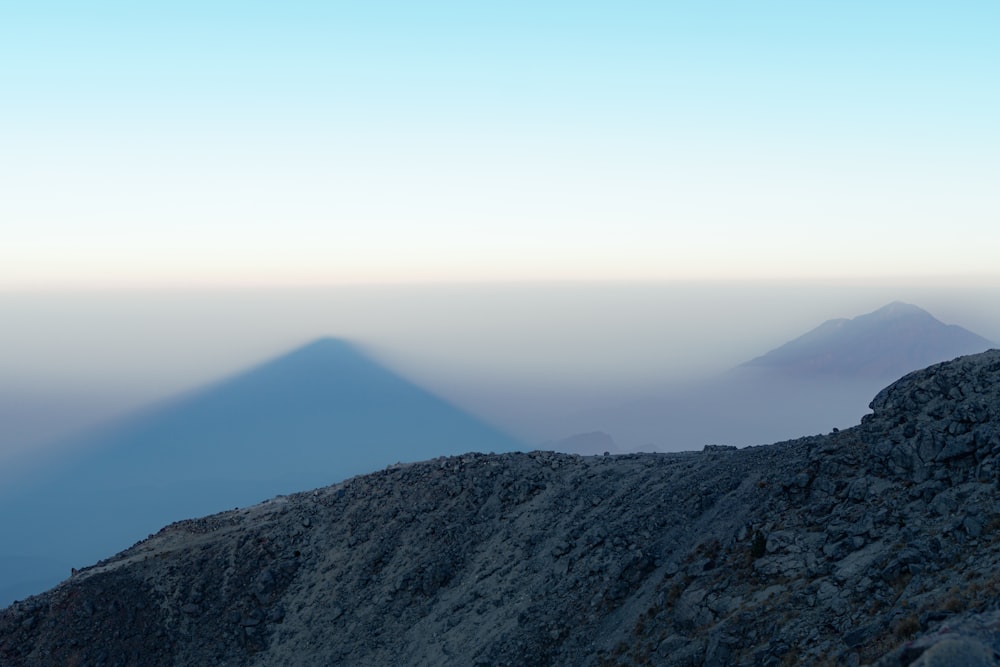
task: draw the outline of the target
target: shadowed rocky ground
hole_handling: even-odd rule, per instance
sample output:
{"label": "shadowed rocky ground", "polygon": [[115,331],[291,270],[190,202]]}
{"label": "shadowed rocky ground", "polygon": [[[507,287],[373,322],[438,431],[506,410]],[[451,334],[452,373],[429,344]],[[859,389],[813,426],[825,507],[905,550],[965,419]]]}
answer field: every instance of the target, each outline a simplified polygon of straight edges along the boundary
{"label": "shadowed rocky ground", "polygon": [[0,614],[0,665],[611,665],[780,665],[784,664],[993,665],[1000,645],[1000,459],[1000,351],[990,351],[912,373],[879,393],[864,424],[835,433],[748,449],[707,448],[703,452],[587,457],[549,453],[466,455],[395,467],[339,484],[200,519],[176,523],[114,557],[87,568],[46,594],[16,603]]}

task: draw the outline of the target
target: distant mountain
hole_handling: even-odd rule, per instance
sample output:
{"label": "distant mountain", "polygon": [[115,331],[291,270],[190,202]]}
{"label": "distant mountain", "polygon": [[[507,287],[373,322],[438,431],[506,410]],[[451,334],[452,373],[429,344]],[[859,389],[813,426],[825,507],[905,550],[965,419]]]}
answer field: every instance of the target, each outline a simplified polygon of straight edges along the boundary
{"label": "distant mountain", "polygon": [[474,451],[499,452],[520,449],[520,443],[377,364],[356,347],[341,340],[323,339],[213,386],[197,391],[66,444],[62,459],[0,481],[0,521],[4,534],[0,547],[0,607],[23,593],[26,582],[54,583],[69,574],[71,566],[82,566],[109,552],[123,548],[167,522],[253,503],[276,495],[330,484],[395,463]]}
{"label": "distant mountain", "polygon": [[[982,352],[994,346],[991,342],[959,326],[943,324],[925,310],[897,301],[866,315],[827,321],[811,331],[716,378],[670,390],[630,403],[581,413],[566,421],[565,433],[605,431],[619,444],[618,452],[642,450],[680,451],[717,443],[743,446],[773,442],[807,433],[823,433],[855,423],[866,411],[871,395],[891,379],[925,366],[963,355]],[[570,440],[561,451],[584,453]]]}
{"label": "distant mountain", "polygon": [[992,347],[992,342],[957,325],[945,325],[920,307],[895,301],[875,311],[850,319],[842,318],[830,320],[799,337],[763,355],[743,364],[743,368],[766,369],[800,377],[834,376],[853,379],[891,379],[931,364],[963,355],[981,352]]}

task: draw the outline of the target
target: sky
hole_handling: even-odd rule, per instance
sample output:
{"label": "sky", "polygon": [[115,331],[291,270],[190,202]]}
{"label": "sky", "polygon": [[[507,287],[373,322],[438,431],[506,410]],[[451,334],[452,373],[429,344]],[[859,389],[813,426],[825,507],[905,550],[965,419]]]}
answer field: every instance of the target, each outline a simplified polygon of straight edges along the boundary
{"label": "sky", "polygon": [[414,2],[256,1],[80,2],[0,1],[0,232],[0,290],[305,286],[371,283],[622,280],[883,280],[907,275],[996,282],[1000,168],[1000,45],[994,36],[1000,10],[995,2]]}
{"label": "sky", "polygon": [[993,2],[558,2],[114,1],[0,0],[0,424],[0,448],[24,445],[224,376],[324,335],[355,339],[394,368],[483,414],[524,425],[542,413],[626,398],[654,386],[712,373],[757,356],[829,318],[858,316],[897,299],[917,303],[942,319],[999,340],[1000,228],[1000,6]]}

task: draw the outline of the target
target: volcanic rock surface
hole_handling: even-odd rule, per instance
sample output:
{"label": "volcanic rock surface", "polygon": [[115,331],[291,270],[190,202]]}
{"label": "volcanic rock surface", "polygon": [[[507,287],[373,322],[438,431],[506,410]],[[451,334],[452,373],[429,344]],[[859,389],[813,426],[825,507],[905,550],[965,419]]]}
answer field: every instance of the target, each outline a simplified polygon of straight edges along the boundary
{"label": "volcanic rock surface", "polygon": [[15,603],[0,614],[0,665],[619,665],[995,665],[1000,644],[1000,351],[994,350],[913,372],[877,394],[863,424],[834,433],[746,449],[707,447],[701,452],[587,457],[550,453],[467,455],[397,466],[331,486],[196,520],[175,523],[118,555],[81,571],[48,593]]}

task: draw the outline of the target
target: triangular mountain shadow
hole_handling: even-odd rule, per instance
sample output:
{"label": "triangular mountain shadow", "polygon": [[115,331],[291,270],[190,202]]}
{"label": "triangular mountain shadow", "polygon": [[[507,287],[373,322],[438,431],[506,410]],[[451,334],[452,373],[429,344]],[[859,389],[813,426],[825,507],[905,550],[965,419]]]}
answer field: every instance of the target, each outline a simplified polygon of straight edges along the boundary
{"label": "triangular mountain shadow", "polygon": [[[391,464],[475,451],[500,452],[523,448],[520,443],[379,365],[350,343],[324,338],[236,376],[92,433],[63,447],[65,457],[15,481],[6,479],[0,492],[0,523],[4,531],[0,559],[22,564],[19,571],[0,571],[0,594],[24,581],[41,579],[45,571],[55,582],[69,575],[69,567],[85,565],[125,547],[166,523],[258,502],[277,495],[320,487]],[[62,572],[52,572],[52,559],[67,564]],[[12,601],[0,596],[0,607]]]}

